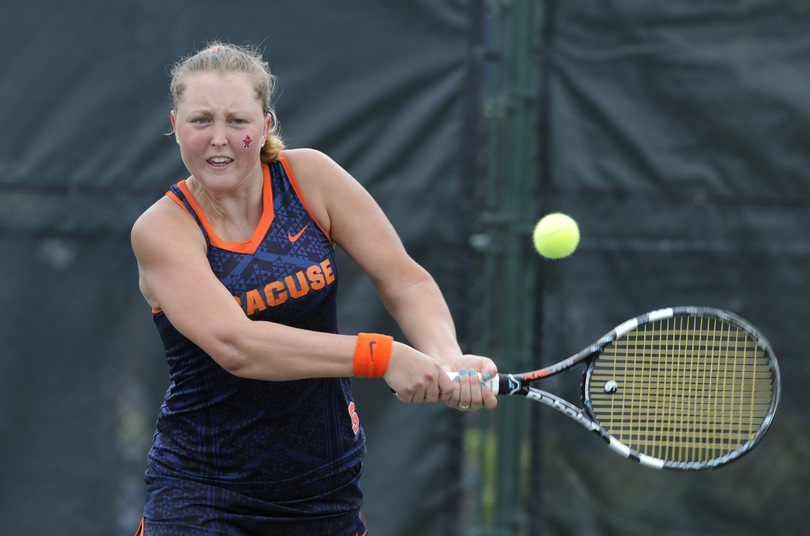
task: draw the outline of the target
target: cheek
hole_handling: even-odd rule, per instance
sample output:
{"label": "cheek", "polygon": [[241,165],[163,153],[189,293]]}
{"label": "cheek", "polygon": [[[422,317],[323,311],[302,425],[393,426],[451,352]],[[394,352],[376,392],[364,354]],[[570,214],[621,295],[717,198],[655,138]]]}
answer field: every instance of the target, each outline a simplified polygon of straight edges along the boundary
{"label": "cheek", "polygon": [[177,139],[180,140],[181,147],[185,150],[194,150],[202,144],[204,143],[199,132],[193,129],[181,129],[183,128],[175,130]]}
{"label": "cheek", "polygon": [[251,130],[239,135],[242,137],[236,142],[237,146],[245,150],[259,150],[261,146],[262,142],[261,136],[261,132]]}

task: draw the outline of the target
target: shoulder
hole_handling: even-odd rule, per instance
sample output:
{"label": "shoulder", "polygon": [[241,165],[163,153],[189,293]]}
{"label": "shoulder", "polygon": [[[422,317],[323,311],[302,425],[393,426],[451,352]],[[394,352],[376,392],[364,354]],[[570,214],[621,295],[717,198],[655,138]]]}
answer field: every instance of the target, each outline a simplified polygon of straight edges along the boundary
{"label": "shoulder", "polygon": [[298,149],[286,150],[282,153],[286,158],[297,179],[307,179],[313,176],[321,176],[325,173],[333,173],[343,169],[339,165],[326,154],[318,150],[306,148],[300,148]]}
{"label": "shoulder", "polygon": [[140,289],[146,300],[153,308],[163,308],[163,304],[156,289],[165,289],[165,282],[177,281],[178,275],[188,276],[190,270],[198,266],[207,266],[207,246],[204,236],[190,214],[168,197],[163,197],[146,210],[134,223],[131,230],[131,246],[138,265]]}
{"label": "shoulder", "polygon": [[296,179],[305,194],[326,195],[330,198],[352,192],[358,188],[362,189],[358,181],[348,172],[330,157],[322,152],[314,149],[296,149],[283,152]]}
{"label": "shoulder", "polygon": [[359,186],[352,176],[331,158],[323,152],[313,149],[284,150],[284,154],[300,190],[313,214],[327,233],[330,234],[333,215],[336,207],[346,202],[346,196]]}
{"label": "shoulder", "polygon": [[189,213],[168,197],[164,196],[143,212],[133,224],[130,235],[132,246],[136,256],[140,258],[151,250],[166,247],[177,247],[177,242],[186,242],[190,239],[192,243],[200,242],[205,245],[204,238],[196,223]]}
{"label": "shoulder", "polygon": [[171,223],[178,218],[179,212],[175,209],[181,209],[178,205],[167,196],[164,196],[148,208],[137,218],[132,227],[131,232],[133,237],[147,236],[161,229],[164,224]]}

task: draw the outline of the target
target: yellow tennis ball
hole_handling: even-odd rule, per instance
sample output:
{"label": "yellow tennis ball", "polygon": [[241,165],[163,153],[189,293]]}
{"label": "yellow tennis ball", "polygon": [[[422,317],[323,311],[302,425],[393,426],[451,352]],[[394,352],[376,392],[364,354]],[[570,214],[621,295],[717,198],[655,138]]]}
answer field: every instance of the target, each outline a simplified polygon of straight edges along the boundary
{"label": "yellow tennis ball", "polygon": [[538,221],[533,233],[533,242],[536,250],[543,256],[549,259],[560,259],[573,253],[578,245],[580,237],[578,225],[570,216],[560,213],[553,213],[547,215]]}

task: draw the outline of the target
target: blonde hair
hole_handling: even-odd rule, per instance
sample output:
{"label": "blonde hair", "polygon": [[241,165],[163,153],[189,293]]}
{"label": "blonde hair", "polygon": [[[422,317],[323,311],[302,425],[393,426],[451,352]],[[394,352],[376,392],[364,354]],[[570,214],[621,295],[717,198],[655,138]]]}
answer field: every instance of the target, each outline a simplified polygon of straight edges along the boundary
{"label": "blonde hair", "polygon": [[204,49],[182,59],[172,67],[170,88],[175,109],[182,99],[188,77],[197,73],[213,71],[223,73],[245,73],[252,79],[258,99],[265,114],[271,114],[272,124],[261,152],[261,161],[266,162],[277,161],[279,153],[286,147],[280,135],[280,128],[272,104],[272,99],[277,79],[272,73],[267,62],[262,57],[258,49],[253,46],[241,46],[215,41],[207,44]]}

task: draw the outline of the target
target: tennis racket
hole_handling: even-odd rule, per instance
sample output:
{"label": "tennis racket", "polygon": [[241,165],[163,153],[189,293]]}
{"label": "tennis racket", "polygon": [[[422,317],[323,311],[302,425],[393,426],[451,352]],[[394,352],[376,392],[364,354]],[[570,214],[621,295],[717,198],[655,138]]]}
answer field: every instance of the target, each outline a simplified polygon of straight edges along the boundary
{"label": "tennis racket", "polygon": [[[549,367],[521,374],[500,374],[486,382],[493,393],[506,396],[521,396],[557,409],[600,437],[616,452],[645,466],[657,469],[698,470],[718,467],[735,460],[755,447],[769,428],[776,411],[780,395],[780,372],[772,348],[760,331],[737,315],[717,309],[689,306],[657,310],[626,321],[580,352]],[[532,385],[536,381],[572,368],[581,363],[585,365],[582,386],[582,408]]]}

